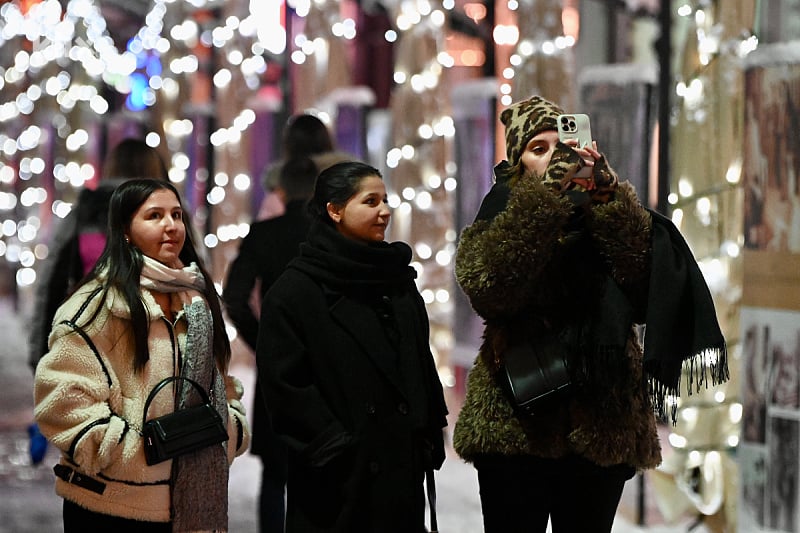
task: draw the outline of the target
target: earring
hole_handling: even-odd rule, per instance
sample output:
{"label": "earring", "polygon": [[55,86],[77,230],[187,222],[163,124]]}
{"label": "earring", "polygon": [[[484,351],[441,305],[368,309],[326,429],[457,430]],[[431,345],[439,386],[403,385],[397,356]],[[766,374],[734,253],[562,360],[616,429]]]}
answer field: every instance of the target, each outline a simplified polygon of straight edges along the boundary
{"label": "earring", "polygon": [[127,236],[125,236],[125,240],[126,244],[130,244],[130,238]]}

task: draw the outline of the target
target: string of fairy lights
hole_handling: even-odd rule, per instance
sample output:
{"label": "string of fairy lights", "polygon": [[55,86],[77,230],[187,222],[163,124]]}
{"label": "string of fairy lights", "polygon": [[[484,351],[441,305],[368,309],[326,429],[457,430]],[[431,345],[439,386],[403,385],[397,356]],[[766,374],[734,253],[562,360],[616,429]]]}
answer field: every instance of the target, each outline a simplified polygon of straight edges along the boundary
{"label": "string of fairy lights", "polygon": [[[73,120],[76,112],[103,116],[111,108],[102,89],[104,85],[121,94],[132,94],[134,74],[143,70],[142,57],[157,57],[161,70],[146,73],[146,84],[139,86],[141,103],[150,108],[160,101],[174,104],[186,98],[184,84],[203,67],[196,51],[198,47],[215,48],[224,59],[210,77],[216,89],[224,91],[236,77],[255,92],[268,65],[265,58],[286,53],[286,31],[281,22],[280,3],[251,0],[246,14],[202,23],[192,15],[213,3],[200,0],[154,0],[141,27],[122,52],[113,43],[97,3],[91,0],[5,2],[0,9],[0,124],[5,125],[0,136],[0,211],[2,234],[0,253],[9,263],[18,264],[17,283],[22,287],[35,283],[36,263],[47,256],[43,217],[37,206],[48,206],[54,217],[63,218],[71,209],[69,190],[76,190],[95,177],[96,169],[85,162],[90,133],[79,120]],[[455,162],[449,161],[418,165],[418,179],[389,194],[397,218],[440,208],[457,186]],[[498,24],[491,33],[496,45],[512,47],[508,65],[500,72],[498,89],[501,105],[511,104],[516,70],[535,54],[553,55],[567,51],[576,44],[569,32],[544,39],[523,34],[515,24]],[[456,127],[445,105],[413,127],[413,134],[394,139],[386,154],[385,164],[390,170],[429,156],[432,146],[451,142]],[[450,11],[456,8],[455,0],[394,2],[393,27],[383,38],[392,43],[418,33],[443,33]],[[429,58],[413,65],[396,64],[394,76],[395,90],[412,92],[422,98],[441,90],[444,73],[457,61],[440,45]],[[170,148],[170,178],[176,182],[184,181],[191,162],[181,143],[192,133],[192,121],[182,116],[176,105],[166,107],[161,135],[152,130],[146,138],[153,147],[165,142]],[[678,8],[675,17],[694,18],[702,61],[711,61],[715,54],[734,51],[742,56],[758,44],[753,36],[722,44],[700,8],[687,4]],[[425,273],[428,263],[439,269],[450,268],[456,235],[453,227],[433,235],[414,235],[418,269]],[[232,120],[210,132],[209,141],[219,151],[238,144],[256,118],[255,111],[244,106]],[[256,179],[242,172],[231,176],[218,172],[206,199],[211,206],[225,202],[229,186],[246,193]],[[288,57],[296,66],[330,48],[325,36],[297,36]],[[421,280],[425,301],[448,310],[450,287],[434,275]],[[331,38],[352,40],[358,32],[355,21],[337,10],[328,20]],[[247,224],[223,224],[204,237],[209,248],[240,237],[247,232]],[[702,75],[677,83],[676,93],[681,105],[690,106],[703,96]],[[672,201],[678,218],[683,200],[696,196],[688,179],[680,182]],[[326,1],[294,0],[287,5],[301,18],[324,5]],[[34,120],[38,110],[52,110],[51,129]],[[46,170],[65,188],[42,186]],[[57,143],[60,156],[52,166],[47,164],[47,155]],[[525,2],[507,1],[507,9],[513,13]],[[728,180],[739,179],[734,164]],[[698,210],[706,204],[699,198]]]}
{"label": "string of fairy lights", "polygon": [[[696,40],[697,68],[677,81],[675,86],[676,104],[676,113],[682,113],[689,122],[704,123],[708,117],[708,104],[713,95],[708,93],[708,67],[721,57],[743,58],[758,47],[758,38],[748,29],[744,30],[734,38],[724,40],[721,23],[701,4],[684,3],[676,8],[676,18],[691,26]],[[714,197],[739,186],[742,172],[742,161],[739,155],[730,161],[724,175],[716,182],[699,190],[692,175],[680,175],[676,181],[674,189],[667,197],[672,209],[673,220],[680,228],[685,216],[694,216],[702,227],[708,228],[718,222],[714,216]],[[729,261],[738,259],[743,241],[742,231],[735,231],[721,243],[718,255],[700,258],[699,263],[706,279],[713,291],[723,293],[729,282]],[[689,208],[693,208],[690,214],[686,214]]]}
{"label": "string of fairy lights", "polygon": [[[266,67],[265,54],[281,54],[286,44],[279,12],[273,3],[251,2],[249,14],[241,19],[231,15],[212,27],[201,27],[191,15],[212,2],[199,1],[155,0],[145,18],[145,22],[121,53],[115,46],[98,5],[92,0],[5,2],[0,9],[0,96],[0,122],[5,126],[0,134],[0,213],[5,213],[0,253],[8,263],[18,263],[16,283],[24,287],[36,282],[35,262],[48,256],[48,242],[39,236],[47,217],[35,208],[48,205],[54,216],[61,219],[69,213],[74,192],[96,177],[96,168],[86,162],[85,150],[90,140],[83,116],[104,116],[111,107],[103,94],[103,84],[119,94],[128,94],[129,107],[135,112],[155,105],[159,97],[171,103],[181,100],[181,80],[196,73],[200,63],[192,51],[199,45],[225,50],[226,65],[213,74],[214,86],[224,90],[233,77],[232,66],[247,86],[255,90]],[[230,123],[211,132],[209,141],[217,148],[237,142],[255,119],[255,112],[244,108]],[[152,147],[165,142],[180,148],[180,141],[192,132],[192,122],[169,112],[165,114],[163,127],[167,140],[152,130],[145,138]],[[169,175],[174,182],[184,181],[189,156],[179,149],[172,152]],[[47,154],[56,151],[61,155],[51,168],[53,178],[73,191],[44,186],[44,172],[48,169]],[[171,11],[185,17],[165,34],[164,19]],[[210,191],[208,201],[213,205],[224,198],[217,186]],[[36,115],[47,114],[52,131]],[[238,175],[231,182],[239,188],[244,180]],[[166,58],[164,69],[157,63]]]}

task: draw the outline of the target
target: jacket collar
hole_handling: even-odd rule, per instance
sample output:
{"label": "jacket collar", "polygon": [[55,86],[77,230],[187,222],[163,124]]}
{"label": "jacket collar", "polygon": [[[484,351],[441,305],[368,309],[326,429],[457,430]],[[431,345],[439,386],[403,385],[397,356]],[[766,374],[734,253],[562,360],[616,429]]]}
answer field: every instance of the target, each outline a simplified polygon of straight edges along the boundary
{"label": "jacket collar", "polygon": [[[131,319],[130,310],[122,294],[116,289],[111,287],[108,292],[104,305],[110,314],[115,317],[127,320]],[[159,320],[165,317],[164,312],[149,290],[142,288],[140,291],[141,300],[151,321]],[[180,307],[175,309],[175,322],[183,316],[184,310]],[[175,298],[171,298],[171,303],[173,307],[179,301]]]}

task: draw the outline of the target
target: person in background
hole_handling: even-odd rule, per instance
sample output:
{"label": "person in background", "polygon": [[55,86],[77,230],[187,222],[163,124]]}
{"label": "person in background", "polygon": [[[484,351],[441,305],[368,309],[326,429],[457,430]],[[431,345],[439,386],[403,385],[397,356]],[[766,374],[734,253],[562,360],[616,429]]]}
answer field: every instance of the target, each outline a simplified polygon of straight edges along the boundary
{"label": "person in background", "polygon": [[[252,350],[256,351],[259,319],[251,304],[254,289],[258,287],[259,303],[268,289],[282,273],[289,261],[299,254],[299,244],[305,240],[310,224],[306,205],[312,194],[317,173],[316,165],[308,158],[289,159],[283,166],[276,192],[286,206],[284,214],[274,218],[253,223],[248,234],[241,242],[238,254],[228,271],[223,298],[230,318],[245,342]],[[260,530],[265,533],[277,533],[283,531],[285,519],[286,444],[273,433],[267,408],[257,380],[252,411],[253,426],[251,452],[261,458],[263,467],[258,511]]]}
{"label": "person in background", "polygon": [[[663,418],[667,413],[666,396],[677,395],[684,360],[695,366],[691,386],[727,380],[726,349],[707,286],[685,242],[669,220],[642,207],[631,184],[620,181],[595,144],[577,150],[575,141],[559,143],[556,120],[562,110],[553,103],[535,95],[504,110],[499,117],[505,128],[507,160],[496,166],[496,182],[484,199],[474,222],[462,232],[456,254],[455,279],[485,323],[482,346],[468,377],[466,397],[454,429],[454,450],[477,469],[485,531],[489,533],[546,532],[549,519],[554,533],[609,533],[625,482],[638,470],[656,467],[662,460],[654,410]],[[523,348],[530,358],[555,350],[567,361],[571,385],[566,393],[528,413],[516,407],[504,383],[506,356]],[[647,324],[644,352],[635,324]]]}
{"label": "person in background", "polygon": [[104,247],[107,228],[108,204],[114,189],[121,183],[130,178],[153,178],[168,181],[167,169],[158,151],[139,139],[128,138],[117,144],[108,155],[104,163],[97,189],[81,189],[74,207],[57,228],[51,240],[49,257],[43,262],[38,278],[35,296],[37,312],[31,318],[29,336],[29,364],[34,371],[39,360],[47,350],[47,339],[56,309],[74,289],[78,282],[91,270]]}
{"label": "person in background", "polygon": [[[56,493],[64,499],[63,517],[65,533],[89,531],[154,532],[227,531],[228,469],[235,456],[244,453],[249,443],[249,429],[241,399],[242,384],[227,372],[231,354],[219,300],[212,279],[202,265],[183,220],[183,209],[177,190],[167,181],[135,178],[120,185],[110,197],[108,236],[102,255],[82,283],[56,313],[48,351],[36,368],[34,384],[35,416],[43,434],[62,454],[56,467]],[[228,441],[152,465],[146,464],[141,429],[147,395],[162,379],[174,376],[187,377],[208,388],[212,403],[227,426]],[[194,404],[192,388],[167,385],[173,392],[156,395],[147,413],[150,419]]]}
{"label": "person in background", "polygon": [[287,532],[342,532],[405,533],[424,530],[425,507],[423,481],[427,472],[439,468],[444,459],[443,431],[447,412],[441,385],[429,343],[429,323],[424,303],[417,289],[410,247],[406,243],[384,241],[390,216],[384,183],[378,170],[361,162],[340,162],[319,173],[309,208],[313,223],[298,255],[264,296],[256,352],[258,373],[275,430],[288,444]]}
{"label": "person in background", "polygon": [[279,160],[266,167],[263,177],[263,186],[267,194],[259,212],[258,219],[268,219],[282,214],[285,207],[280,195],[274,193],[280,182],[281,169],[286,161],[306,157],[311,158],[319,172],[336,163],[355,159],[352,155],[336,150],[328,127],[318,118],[311,114],[299,114],[290,117],[283,132],[282,145],[282,154]]}

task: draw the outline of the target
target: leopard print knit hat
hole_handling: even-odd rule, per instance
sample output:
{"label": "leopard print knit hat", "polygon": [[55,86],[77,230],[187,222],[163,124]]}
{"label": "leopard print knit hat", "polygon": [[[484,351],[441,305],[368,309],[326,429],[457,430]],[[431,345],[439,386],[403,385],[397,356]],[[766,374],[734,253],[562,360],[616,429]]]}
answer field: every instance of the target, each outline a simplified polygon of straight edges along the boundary
{"label": "leopard print knit hat", "polygon": [[506,150],[507,160],[512,167],[518,165],[521,154],[532,137],[544,131],[557,129],[557,115],[564,113],[559,106],[539,96],[533,96],[526,100],[515,103],[502,111],[500,115],[500,120],[505,127]]}

